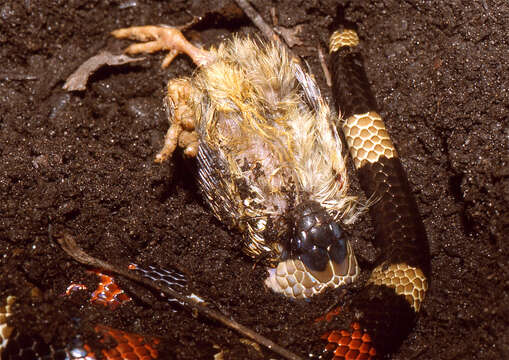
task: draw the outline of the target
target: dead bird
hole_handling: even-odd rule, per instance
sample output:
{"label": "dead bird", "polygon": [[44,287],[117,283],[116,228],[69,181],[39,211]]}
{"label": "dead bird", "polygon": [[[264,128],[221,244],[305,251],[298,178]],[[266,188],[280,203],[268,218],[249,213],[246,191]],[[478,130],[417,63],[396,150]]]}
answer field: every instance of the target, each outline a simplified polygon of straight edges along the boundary
{"label": "dead bird", "polygon": [[246,253],[252,257],[266,259],[269,265],[269,275],[264,283],[271,289],[290,297],[308,298],[325,290],[352,282],[359,275],[359,268],[349,240],[340,225],[352,223],[358,214],[355,197],[348,195],[348,184],[342,143],[337,130],[338,118],[331,111],[312,76],[305,72],[299,62],[292,59],[285,49],[274,43],[267,43],[251,38],[236,37],[206,51],[196,47],[186,40],[177,28],[163,26],[142,26],[116,30],[112,34],[118,38],[127,38],[145,42],[130,45],[125,51],[130,54],[166,50],[170,52],[163,62],[165,68],[180,52],[189,55],[198,67],[193,76],[169,80],[166,101],[169,111],[170,126],[162,150],[155,156],[158,163],[167,160],[179,145],[187,157],[196,157],[198,162],[198,183],[215,216],[221,221],[244,234]]}

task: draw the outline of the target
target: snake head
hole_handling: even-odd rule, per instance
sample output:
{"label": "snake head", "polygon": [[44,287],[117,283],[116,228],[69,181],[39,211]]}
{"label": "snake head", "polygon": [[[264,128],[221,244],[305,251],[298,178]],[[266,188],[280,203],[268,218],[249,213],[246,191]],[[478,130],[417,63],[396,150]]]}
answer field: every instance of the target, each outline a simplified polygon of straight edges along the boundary
{"label": "snake head", "polygon": [[288,297],[301,298],[307,298],[322,292],[327,288],[333,288],[350,283],[359,275],[359,268],[354,253],[345,233],[341,228],[320,204],[314,201],[305,201],[296,207],[292,212],[293,231],[286,244],[282,245],[283,249],[281,253],[280,261],[275,269],[269,269],[269,276],[264,283],[275,292],[282,293]]}

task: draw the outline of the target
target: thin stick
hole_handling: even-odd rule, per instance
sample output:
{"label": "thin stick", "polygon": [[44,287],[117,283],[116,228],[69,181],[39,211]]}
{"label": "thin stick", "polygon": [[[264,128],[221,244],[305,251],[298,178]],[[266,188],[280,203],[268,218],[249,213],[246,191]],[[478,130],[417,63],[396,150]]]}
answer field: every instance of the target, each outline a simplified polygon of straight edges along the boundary
{"label": "thin stick", "polygon": [[331,75],[329,71],[325,57],[324,52],[321,46],[319,46],[318,49],[318,53],[319,59],[326,81],[327,85],[330,87],[332,87],[332,80]]}
{"label": "thin stick", "polygon": [[265,35],[267,39],[278,42],[282,43],[280,39],[270,26],[266,23],[258,12],[251,6],[247,0],[235,0],[236,3],[262,33]]}
{"label": "thin stick", "polygon": [[289,48],[280,38],[274,31],[271,26],[268,25],[261,16],[251,5],[247,0],[235,0],[236,3],[253,23],[264,35],[268,40],[276,42],[286,49],[290,54],[292,53]]}
{"label": "thin stick", "polygon": [[62,234],[56,240],[65,252],[75,260],[85,265],[99,268],[108,272],[117,274],[142,284],[157,291],[165,294],[176,299],[191,310],[195,310],[207,317],[217,320],[226,326],[238,332],[242,335],[262,345],[283,357],[290,360],[298,360],[302,358],[280,346],[269,339],[257,333],[249,328],[222,314],[216,310],[210,308],[201,303],[196,302],[190,298],[168,287],[164,287],[148,279],[119,266],[116,266],[102,260],[93,257],[88,254],[78,245],[73,237],[67,234]]}
{"label": "thin stick", "polygon": [[275,42],[287,51],[291,58],[300,63],[302,62],[299,56],[296,55],[290,48],[289,44],[285,43],[276,33],[264,20],[261,16],[250,4],[247,0],[234,0],[237,4],[246,15],[268,40]]}

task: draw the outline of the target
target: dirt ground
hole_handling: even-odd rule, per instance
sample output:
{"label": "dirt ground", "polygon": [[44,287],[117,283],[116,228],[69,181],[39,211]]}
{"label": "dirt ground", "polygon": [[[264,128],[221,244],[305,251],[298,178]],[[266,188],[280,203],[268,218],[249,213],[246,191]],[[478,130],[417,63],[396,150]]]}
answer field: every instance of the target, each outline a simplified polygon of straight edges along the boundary
{"label": "dirt ground", "polygon": [[[163,338],[163,358],[188,359],[209,358],[221,348],[228,359],[257,359],[275,356],[240,342],[240,336],[216,323],[192,316],[185,310],[173,311],[165,302],[126,281],[120,282],[136,299],[114,312],[88,304],[85,292],[68,298],[61,296],[72,280],[95,286],[97,279],[68,257],[49,236],[49,230],[67,230],[92,255],[118,263],[132,262],[178,268],[188,275],[196,292],[215,303],[243,323],[304,357],[318,335],[309,324],[329,306],[340,300],[341,291],[331,292],[321,299],[307,303],[286,300],[267,291],[263,285],[266,270],[241,253],[242,237],[216,221],[197,191],[192,167],[179,157],[161,166],[152,162],[169,124],[162,100],[167,80],[193,72],[191,60],[179,56],[167,71],[159,67],[164,54],[149,55],[144,62],[100,70],[90,79],[87,91],[71,93],[62,90],[63,82],[80,64],[103,48],[119,50],[129,43],[107,36],[115,28],[147,24],[184,24],[197,14],[205,17],[188,35],[206,46],[219,43],[234,33],[258,32],[231,2],[133,0],[7,1],[0,3],[0,157],[0,300],[13,293],[18,299],[12,323],[26,334],[40,334],[47,343],[64,344],[79,332],[94,342],[90,327],[98,323]],[[317,46],[326,46],[338,5],[345,4],[347,18],[357,23],[363,42],[367,71],[384,118],[406,169],[428,234],[432,259],[431,287],[415,328],[392,359],[509,359],[509,134],[509,3],[505,0],[459,1],[388,0],[382,1],[252,1],[266,20],[274,7],[281,26],[303,25],[302,44],[293,48],[309,64],[325,94],[329,94],[317,56]],[[373,252],[366,244],[374,234],[367,215],[349,231],[361,263],[373,261]]]}

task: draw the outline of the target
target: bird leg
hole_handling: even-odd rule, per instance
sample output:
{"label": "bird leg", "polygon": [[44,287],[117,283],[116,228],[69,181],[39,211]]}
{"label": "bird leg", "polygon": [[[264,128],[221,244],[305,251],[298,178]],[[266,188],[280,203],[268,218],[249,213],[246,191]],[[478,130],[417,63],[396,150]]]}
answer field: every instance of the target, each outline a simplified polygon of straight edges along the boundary
{"label": "bird leg", "polygon": [[156,156],[155,161],[161,163],[170,157],[178,146],[184,149],[184,155],[191,157],[196,157],[198,150],[198,135],[195,130],[195,116],[192,104],[196,94],[196,90],[188,78],[171,79],[168,84],[166,101],[171,115],[171,125],[166,134],[163,147]]}
{"label": "bird leg", "polygon": [[178,54],[183,53],[189,56],[197,66],[205,66],[215,59],[210,52],[199,48],[190,43],[184,36],[180,30],[174,27],[164,26],[133,26],[135,27],[124,28],[115,30],[111,34],[117,38],[129,38],[127,39],[142,41],[143,43],[133,44],[126,48],[125,52],[129,54],[151,53],[163,50],[169,50],[169,54],[163,59],[162,67],[167,68]]}
{"label": "bird leg", "polygon": [[[177,146],[184,148],[184,156],[195,157],[198,151],[198,136],[195,130],[195,117],[192,104],[197,92],[189,79],[173,79],[168,83],[166,100],[170,114],[170,120],[171,124],[165,136],[163,147],[155,157],[156,162],[161,163],[171,157]],[[118,38],[125,38],[144,42],[131,45],[124,50],[128,54],[151,53],[163,50],[169,50],[168,54],[163,61],[162,67],[167,68],[178,54],[183,53],[189,56],[197,66],[205,66],[214,60],[214,56],[208,51],[198,48],[189,42],[178,28],[162,26],[136,26],[134,27],[124,28],[113,31],[112,35]]]}

